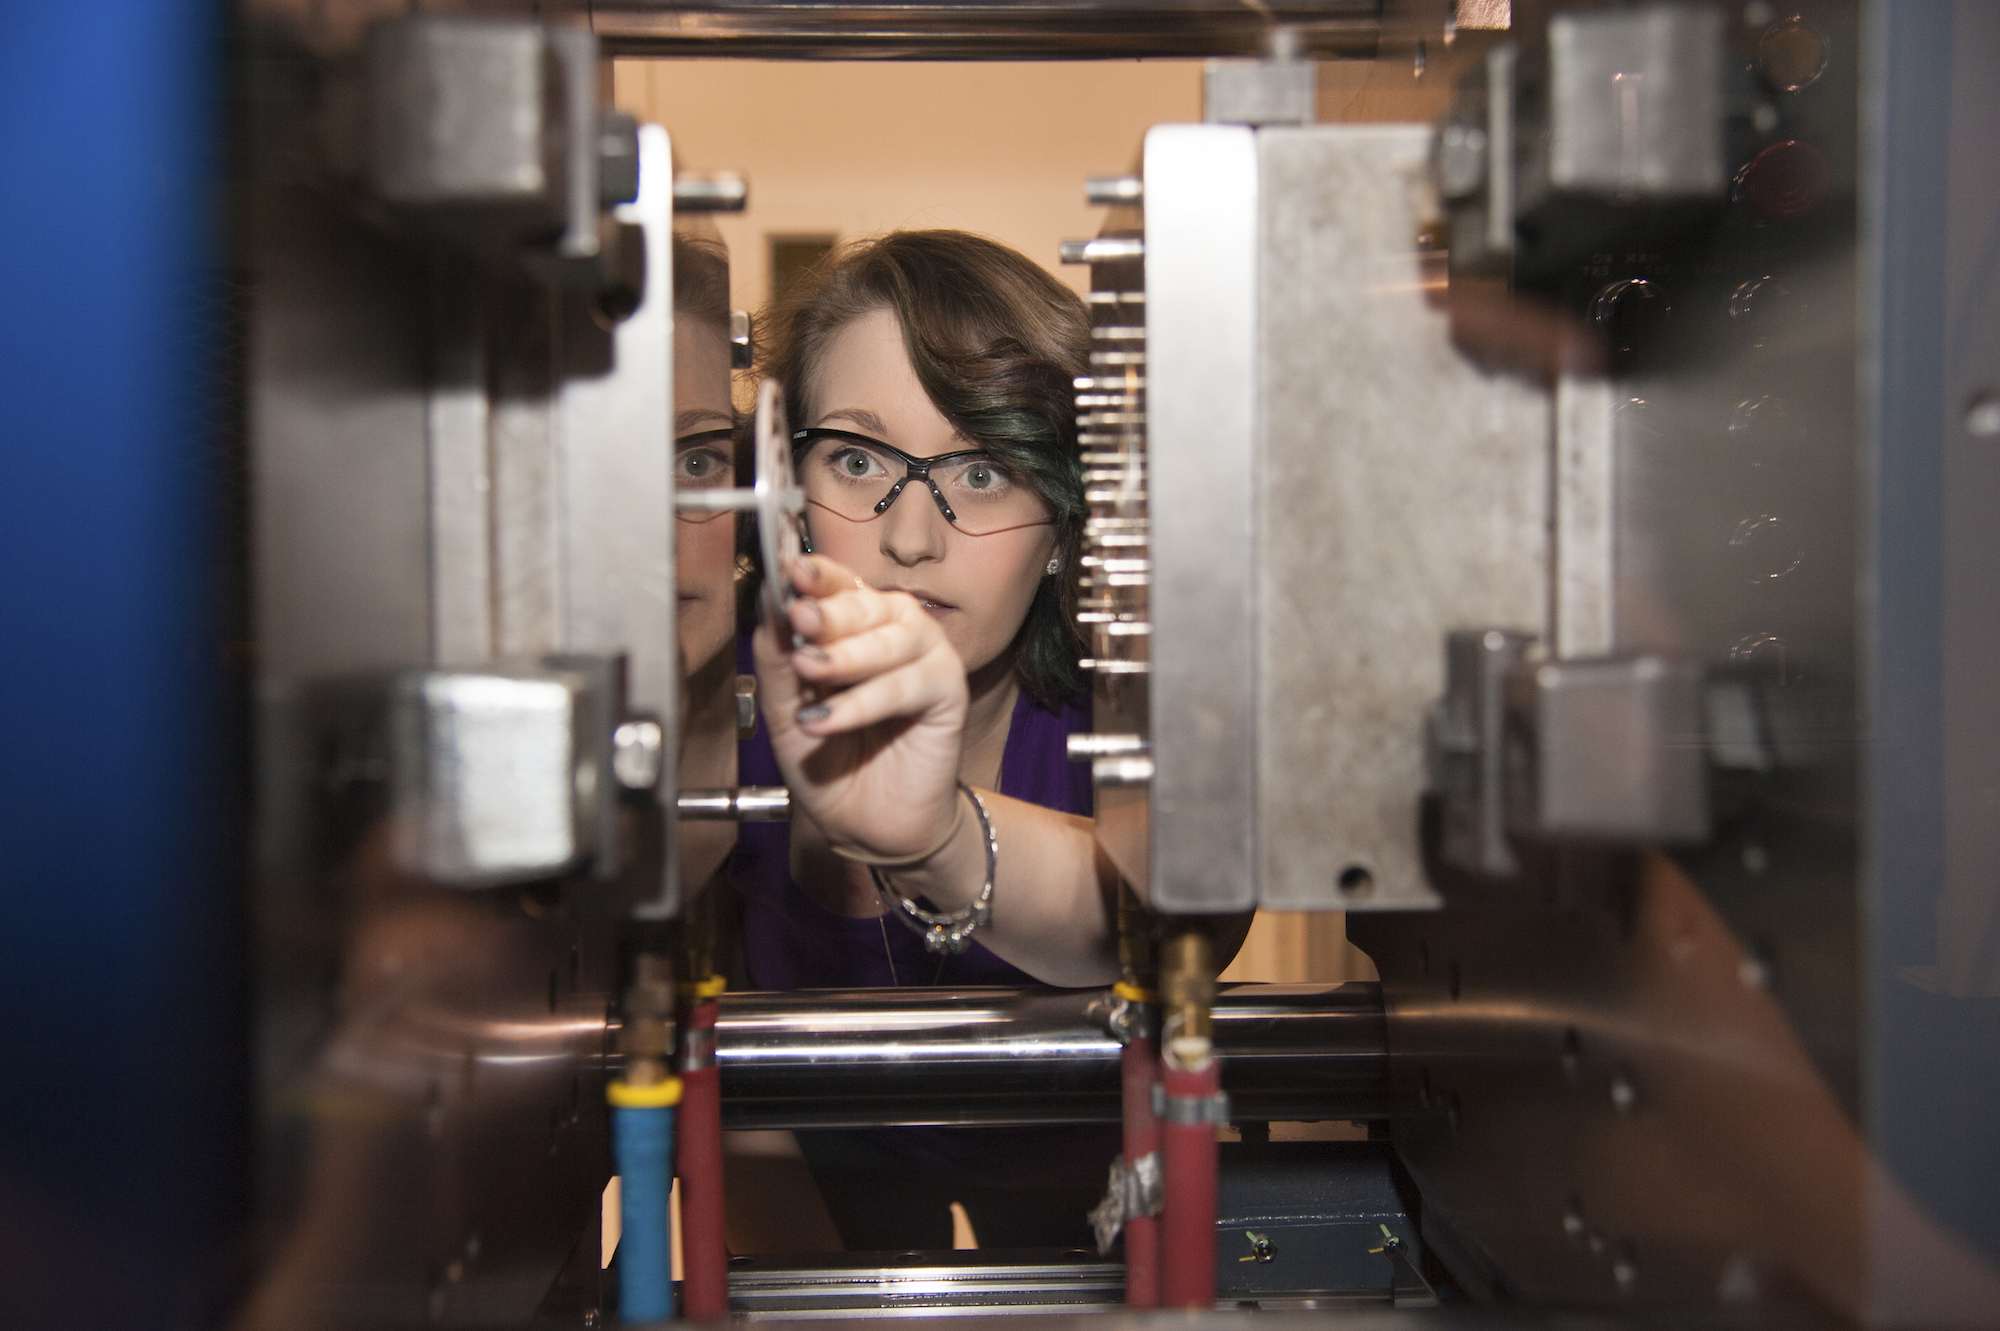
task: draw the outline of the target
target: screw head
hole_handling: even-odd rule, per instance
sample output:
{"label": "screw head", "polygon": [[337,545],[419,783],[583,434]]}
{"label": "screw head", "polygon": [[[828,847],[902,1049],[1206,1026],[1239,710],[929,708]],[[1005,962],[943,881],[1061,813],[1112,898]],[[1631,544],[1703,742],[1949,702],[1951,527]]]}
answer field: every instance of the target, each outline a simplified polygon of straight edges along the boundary
{"label": "screw head", "polygon": [[1446,126],[1440,134],[1437,147],[1437,171],[1439,188],[1446,197],[1456,199],[1468,197],[1477,192],[1487,175],[1487,136],[1481,127],[1453,123]]}
{"label": "screw head", "polygon": [[663,727],[657,720],[643,718],[623,722],[615,729],[612,740],[612,767],[619,784],[628,790],[648,790],[656,785],[663,769],[664,737]]}

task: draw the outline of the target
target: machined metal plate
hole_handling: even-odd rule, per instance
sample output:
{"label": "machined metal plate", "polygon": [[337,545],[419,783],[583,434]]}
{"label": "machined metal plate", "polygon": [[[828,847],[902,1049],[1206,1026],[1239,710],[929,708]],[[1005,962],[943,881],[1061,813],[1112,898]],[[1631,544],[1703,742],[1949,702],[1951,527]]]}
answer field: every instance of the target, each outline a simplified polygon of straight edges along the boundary
{"label": "machined metal plate", "polygon": [[[1737,938],[1695,885],[1671,860],[1657,856],[1596,865],[1614,907],[1577,910],[1512,907],[1370,917],[1349,926],[1381,970],[1390,1026],[1394,1141],[1425,1198],[1425,1239],[1474,1294],[1499,1291],[1530,1305],[1687,1309],[1734,1303],[1780,1314],[1794,1308],[1877,1325],[1984,1326],[2000,1300],[2000,1281],[1871,1159],[1866,1141],[1821,1075],[1774,991],[1784,980]],[[1901,1316],[1872,1322],[1869,1309],[1901,1301]]]}
{"label": "machined metal plate", "polygon": [[[679,715],[680,664],[678,651],[672,449],[673,401],[672,145],[664,128],[650,124],[638,130],[640,187],[636,202],[615,209],[616,220],[639,229],[645,249],[644,282],[638,309],[608,330],[579,328],[558,400],[564,649],[572,653],[622,653],[626,660],[626,699],[632,708],[669,721]],[[667,918],[679,910],[678,857],[669,849],[651,899],[636,908],[646,918]],[[669,799],[678,786],[678,745],[665,745],[657,790]],[[605,359],[576,354],[589,349]],[[664,819],[672,837],[673,817]]]}
{"label": "machined metal plate", "polygon": [[1147,132],[1144,145],[1146,308],[1151,606],[1150,724],[1153,758],[1150,905],[1169,912],[1240,911],[1257,902],[1253,855],[1256,719],[1253,703],[1256,601],[1253,562],[1258,545],[1254,492],[1259,248],[1257,135],[1246,126],[1162,124]]}
{"label": "machined metal plate", "polygon": [[1480,372],[1453,348],[1438,300],[1443,274],[1426,263],[1416,238],[1436,212],[1427,170],[1431,133],[1425,126],[1268,127],[1255,136],[1261,185],[1256,588],[1255,771],[1258,904],[1273,910],[1397,910],[1437,904],[1420,868],[1417,808],[1425,786],[1423,717],[1443,691],[1440,646],[1452,629],[1491,625],[1541,635],[1547,612],[1549,397],[1517,379]]}

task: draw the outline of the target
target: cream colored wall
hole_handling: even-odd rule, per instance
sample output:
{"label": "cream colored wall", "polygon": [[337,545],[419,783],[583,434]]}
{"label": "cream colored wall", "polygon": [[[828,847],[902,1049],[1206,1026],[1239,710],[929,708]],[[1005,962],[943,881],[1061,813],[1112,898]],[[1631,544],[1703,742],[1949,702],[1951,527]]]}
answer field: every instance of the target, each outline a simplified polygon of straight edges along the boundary
{"label": "cream colored wall", "polygon": [[617,105],[670,131],[683,169],[737,169],[750,180],[749,210],[716,221],[731,250],[736,304],[755,311],[767,298],[768,235],[831,234],[850,239],[903,227],[955,227],[980,232],[1016,248],[1082,290],[1088,270],[1058,265],[1059,241],[1097,234],[1104,211],[1084,204],[1085,178],[1127,171],[1136,161],[1143,132],[1153,123],[1201,119],[1200,62],[1186,61],[952,63],[695,60],[620,60],[614,72]]}

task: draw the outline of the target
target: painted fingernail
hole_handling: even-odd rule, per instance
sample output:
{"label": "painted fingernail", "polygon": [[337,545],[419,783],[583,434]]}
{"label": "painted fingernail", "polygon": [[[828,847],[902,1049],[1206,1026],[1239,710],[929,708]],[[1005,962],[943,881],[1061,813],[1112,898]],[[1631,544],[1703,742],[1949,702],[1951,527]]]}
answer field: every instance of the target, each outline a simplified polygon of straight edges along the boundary
{"label": "painted fingernail", "polygon": [[810,644],[801,644],[796,649],[798,653],[820,663],[830,663],[830,656],[823,648]]}
{"label": "painted fingernail", "polygon": [[809,724],[824,720],[830,715],[830,708],[824,704],[811,704],[797,709],[796,718],[800,724]]}
{"label": "painted fingernail", "polygon": [[809,636],[817,636],[824,628],[824,614],[814,600],[802,599],[794,602],[793,622],[798,631]]}

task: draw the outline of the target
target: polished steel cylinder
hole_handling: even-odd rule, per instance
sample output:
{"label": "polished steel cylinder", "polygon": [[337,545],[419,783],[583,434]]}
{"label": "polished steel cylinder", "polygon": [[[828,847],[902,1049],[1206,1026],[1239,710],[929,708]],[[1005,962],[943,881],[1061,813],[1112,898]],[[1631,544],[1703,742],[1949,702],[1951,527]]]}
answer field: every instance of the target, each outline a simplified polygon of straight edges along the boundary
{"label": "polished steel cylinder", "polygon": [[[1089,1009],[1103,991],[986,989],[874,990],[725,994],[716,1028],[725,1129],[1118,1122],[1121,1104],[1120,1047]],[[1384,1021],[1379,986],[1352,982],[1344,985],[1240,985],[1223,987],[1214,1002],[1213,1031],[1234,1121],[1368,1120],[1387,1117]]]}

